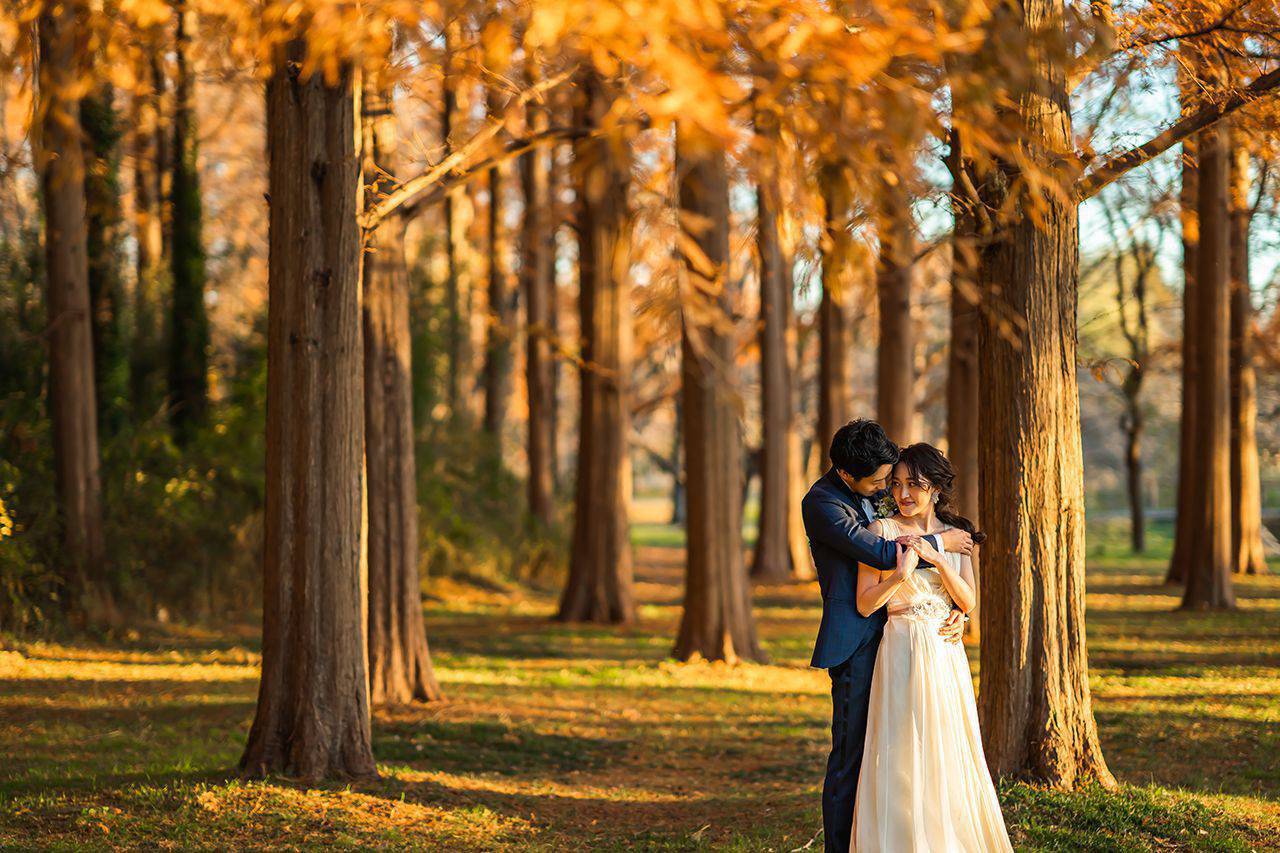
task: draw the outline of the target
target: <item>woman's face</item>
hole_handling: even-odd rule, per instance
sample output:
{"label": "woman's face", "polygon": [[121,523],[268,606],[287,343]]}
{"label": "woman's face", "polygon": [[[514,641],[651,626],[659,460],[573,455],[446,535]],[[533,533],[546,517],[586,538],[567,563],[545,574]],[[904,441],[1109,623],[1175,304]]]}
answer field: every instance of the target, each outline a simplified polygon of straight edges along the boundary
{"label": "woman's face", "polygon": [[933,505],[936,489],[932,484],[920,477],[913,477],[906,465],[900,462],[894,467],[890,483],[891,492],[902,515],[908,517],[917,516],[927,511]]}

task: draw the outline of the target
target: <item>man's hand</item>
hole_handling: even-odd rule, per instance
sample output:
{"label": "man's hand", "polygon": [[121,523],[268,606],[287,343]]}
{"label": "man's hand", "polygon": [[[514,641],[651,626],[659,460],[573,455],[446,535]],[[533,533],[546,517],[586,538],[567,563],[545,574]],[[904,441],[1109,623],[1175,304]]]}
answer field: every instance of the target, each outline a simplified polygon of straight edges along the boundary
{"label": "man's hand", "polygon": [[953,609],[942,626],[939,628],[939,633],[946,642],[960,644],[966,619],[965,615],[958,610]]}
{"label": "man's hand", "polygon": [[971,535],[967,532],[958,528],[953,528],[940,533],[944,551],[968,555],[972,553],[974,543]]}

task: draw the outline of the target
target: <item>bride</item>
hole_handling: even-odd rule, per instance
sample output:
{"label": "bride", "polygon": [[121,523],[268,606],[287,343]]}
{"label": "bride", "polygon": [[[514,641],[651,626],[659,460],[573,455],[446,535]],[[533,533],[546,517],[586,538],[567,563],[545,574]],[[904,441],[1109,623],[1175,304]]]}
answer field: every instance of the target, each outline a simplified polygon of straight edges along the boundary
{"label": "bride", "polygon": [[[906,548],[899,546],[897,569],[882,572],[864,564],[859,566],[857,606],[865,616],[886,605],[888,616],[873,672],[865,746],[857,789],[852,846],[860,853],[914,851],[1012,851],[983,752],[970,671],[963,645],[940,639],[937,629],[954,606],[967,613],[976,603],[970,557],[937,551],[923,538]],[[898,514],[874,522],[870,530],[885,539],[931,534],[956,526],[972,533],[976,543],[984,539],[971,522],[954,513],[951,503],[955,472],[947,458],[934,447],[921,443],[905,448],[893,470],[890,487]]]}

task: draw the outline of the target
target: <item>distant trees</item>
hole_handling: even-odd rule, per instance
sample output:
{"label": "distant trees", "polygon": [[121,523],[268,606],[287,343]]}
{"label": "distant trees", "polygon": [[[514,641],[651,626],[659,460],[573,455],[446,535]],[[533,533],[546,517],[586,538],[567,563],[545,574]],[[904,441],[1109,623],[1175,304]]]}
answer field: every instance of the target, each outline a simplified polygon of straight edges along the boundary
{"label": "distant trees", "polygon": [[203,237],[203,212],[197,155],[197,131],[194,115],[195,84],[190,55],[194,15],[185,0],[176,0],[174,101],[171,173],[172,248],[170,257],[172,289],[169,334],[169,408],[175,436],[180,443],[189,440],[194,429],[204,421],[208,404],[208,363],[209,325],[205,299],[206,270]]}
{"label": "distant trees", "polygon": [[777,221],[781,208],[778,170],[772,161],[777,143],[776,118],[763,109],[756,113],[756,129],[763,148],[757,190],[756,241],[760,295],[761,428],[762,432],[759,527],[750,574],[753,580],[771,582],[814,577],[800,518],[798,488],[803,477],[796,421],[792,356],[795,346],[792,274],[780,242]]}

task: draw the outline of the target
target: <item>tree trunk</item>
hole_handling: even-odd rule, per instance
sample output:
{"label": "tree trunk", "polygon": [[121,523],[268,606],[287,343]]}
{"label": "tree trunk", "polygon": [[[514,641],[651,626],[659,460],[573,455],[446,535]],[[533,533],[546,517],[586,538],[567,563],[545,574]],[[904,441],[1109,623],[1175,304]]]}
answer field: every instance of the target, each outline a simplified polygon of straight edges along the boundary
{"label": "tree trunk", "polygon": [[846,306],[851,288],[851,274],[852,237],[849,231],[852,201],[850,188],[842,170],[836,166],[826,166],[820,173],[825,211],[825,230],[822,246],[822,295],[818,313],[819,335],[819,392],[816,436],[817,454],[825,458],[835,432],[850,419],[850,347]]}
{"label": "tree trunk", "polygon": [[[1121,422],[1125,436],[1125,461],[1127,490],[1130,508],[1131,528],[1131,550],[1136,554],[1145,553],[1145,510],[1143,498],[1141,449],[1145,420],[1138,394],[1141,384],[1130,379],[1126,381],[1126,387],[1132,383],[1132,388],[1125,387],[1126,409]],[[1130,377],[1134,377],[1137,369],[1131,368]]]}
{"label": "tree trunk", "polygon": [[306,50],[299,40],[280,48],[267,87],[267,126],[269,157],[269,300],[266,493],[262,670],[256,714],[240,766],[245,775],[258,776],[276,772],[311,780],[376,777],[371,747],[363,545],[363,354],[359,303],[361,247],[356,221],[359,174],[355,143],[355,100],[350,67],[342,67],[330,85],[321,73],[300,77]]}
{"label": "tree trunk", "polygon": [[1233,507],[1232,542],[1232,565],[1235,571],[1251,574],[1265,573],[1267,569],[1261,534],[1261,492],[1256,427],[1257,413],[1256,380],[1253,362],[1253,313],[1249,279],[1249,236],[1251,212],[1249,201],[1249,154],[1238,134],[1233,134],[1231,157],[1231,209],[1230,258],[1231,298],[1230,319],[1231,489]]}
{"label": "tree trunk", "polygon": [[[792,303],[791,274],[780,244],[777,222],[780,200],[776,170],[770,163],[762,162],[757,198],[757,250],[759,255],[762,450],[760,467],[761,487],[759,523],[750,576],[760,582],[779,583],[795,578],[813,578],[813,570],[801,530],[794,530],[798,449],[791,357],[795,342]],[[776,143],[776,122],[769,115],[757,113],[757,131],[769,146]],[[768,160],[771,154],[767,150],[761,160]]]}
{"label": "tree trunk", "polygon": [[171,199],[172,209],[172,254],[171,259],[172,291],[169,376],[170,409],[175,438],[181,443],[190,440],[194,429],[204,422],[208,402],[207,386],[209,329],[205,298],[205,254],[202,236],[202,205],[197,158],[197,135],[194,112],[194,76],[189,66],[189,56],[194,17],[185,0],[176,0],[175,70]]}
{"label": "tree trunk", "polygon": [[45,252],[49,380],[48,401],[52,432],[58,513],[62,539],[62,582],[67,592],[63,600],[71,618],[83,625],[101,626],[116,623],[117,617],[105,570],[100,473],[86,239],[85,172],[77,104],[72,96],[84,63],[77,48],[79,3],[68,2],[43,8],[37,22],[39,66],[38,87],[39,142],[37,149],[45,223]]}
{"label": "tree trunk", "polygon": [[[529,471],[527,485],[530,516],[545,530],[554,523],[554,401],[552,383],[551,316],[554,293],[554,232],[547,226],[552,215],[551,166],[547,148],[538,146],[523,155],[520,162],[524,202],[522,226],[520,285],[524,295],[526,318],[526,381],[528,401],[527,450]],[[545,131],[549,124],[546,109],[532,103],[526,107],[526,130],[530,135]],[[530,63],[527,84],[532,85],[534,65]]]}
{"label": "tree trunk", "polygon": [[877,382],[878,420],[892,440],[904,446],[914,441],[915,396],[915,355],[913,322],[911,316],[911,295],[914,270],[914,234],[910,200],[905,187],[900,183],[882,188],[882,208],[879,215],[880,245],[876,274],[879,315],[879,337]]}
{"label": "tree trunk", "polygon": [[735,344],[728,296],[729,246],[729,183],[723,149],[685,127],[677,128],[676,159],[682,227],[698,251],[684,251],[681,291],[682,333],[682,379],[688,507],[685,599],[673,655],[681,660],[765,661],[757,636],[742,549],[740,490],[742,447],[734,373]]}
{"label": "tree trunk", "polygon": [[[627,194],[631,170],[629,154],[617,140],[597,138],[579,143],[576,167],[580,198],[580,300],[582,345],[579,444],[573,533],[568,580],[560,600],[558,620],[630,624],[635,618],[629,521],[629,456],[632,305],[630,282],[632,223]],[[596,126],[610,108],[602,81],[593,74],[583,78],[579,126]]]}
{"label": "tree trunk", "polygon": [[[989,538],[984,548],[983,597],[999,604],[981,610],[980,717],[988,765],[994,774],[1023,777],[1062,789],[1096,782],[1115,785],[1101,752],[1091,706],[1085,637],[1085,522],[1077,370],[1078,211],[1052,192],[1033,200],[1041,212],[1034,223],[1014,194],[1033,191],[1013,182],[1018,169],[1014,163],[998,162],[979,181],[981,197],[989,211],[1012,211],[1013,220],[981,253],[978,277],[987,300],[1000,302],[1020,321],[1004,330],[998,316],[984,311],[979,331],[979,369],[984,408],[979,444],[981,516]],[[1048,48],[1034,53],[1028,90],[1011,92],[1006,116],[1037,160],[1052,168],[1073,151],[1064,57]],[[995,23],[1021,26],[1026,34],[1062,29],[1061,5],[1050,0],[1027,0],[1019,7],[1002,7]]]}
{"label": "tree trunk", "polygon": [[[957,206],[954,213],[955,231],[953,240],[952,281],[950,304],[951,324],[947,384],[947,428],[948,456],[956,472],[955,502],[958,512],[980,526],[979,488],[982,471],[978,461],[979,407],[978,376],[978,338],[979,312],[973,298],[976,294],[974,255],[977,235],[975,219]],[[976,640],[980,636],[980,602],[966,626],[966,636]],[[975,588],[978,581],[976,559],[974,568]]]}
{"label": "tree trunk", "polygon": [[[413,412],[409,277],[404,248],[405,220],[394,215],[367,236],[363,262],[364,407],[368,534],[368,661],[372,704],[403,704],[413,700],[434,701],[443,696],[434,675],[425,631],[418,568],[419,557]],[[396,121],[389,92],[367,84],[362,95],[365,204],[372,204],[392,191],[396,174]]]}
{"label": "tree trunk", "polygon": [[128,378],[128,361],[122,326],[124,307],[123,283],[119,263],[121,214],[119,172],[119,143],[121,135],[114,100],[114,89],[108,84],[101,84],[80,103],[81,124],[83,128],[86,166],[85,187],[87,231],[88,279],[91,306],[98,426],[100,435],[111,436],[123,426]]}
{"label": "tree trunk", "polygon": [[158,28],[149,36],[151,81],[141,83],[133,101],[134,235],[137,246],[133,306],[134,326],[129,365],[130,399],[134,418],[139,421],[149,418],[161,403],[156,374],[164,353],[161,328],[162,280],[169,261],[164,254],[161,173],[159,140],[163,132],[160,110],[160,92],[164,82],[160,66],[161,36],[163,30]]}
{"label": "tree trunk", "polygon": [[670,459],[670,468],[673,473],[671,499],[672,510],[669,524],[683,526],[687,523],[687,494],[685,486],[685,468],[682,463],[684,443],[683,407],[678,396],[674,401],[674,423]]}
{"label": "tree trunk", "polygon": [[[1184,287],[1183,300],[1181,357],[1182,361],[1181,406],[1179,426],[1179,474],[1176,501],[1176,514],[1173,549],[1165,583],[1183,583],[1186,579],[1188,566],[1193,554],[1197,551],[1199,492],[1191,474],[1195,467],[1199,439],[1195,417],[1196,376],[1197,366],[1195,307],[1196,303],[1196,275],[1200,234],[1197,206],[1198,188],[1198,136],[1183,140],[1181,161],[1180,218],[1182,234]],[[1190,110],[1185,102],[1195,87],[1189,75],[1183,72],[1179,74],[1179,85],[1184,101],[1183,112]]]}
{"label": "tree trunk", "polygon": [[[515,292],[508,285],[507,261],[509,250],[503,218],[504,165],[498,164],[487,169],[489,196],[487,216],[488,236],[488,309],[486,353],[484,368],[485,402],[483,425],[486,432],[499,449],[511,392],[513,360],[512,337]],[[488,110],[491,118],[502,114],[504,107],[498,101],[495,90],[489,89]]]}
{"label": "tree trunk", "polygon": [[1235,604],[1231,578],[1232,538],[1232,505],[1230,467],[1231,404],[1230,399],[1229,336],[1230,314],[1229,259],[1229,150],[1226,127],[1218,125],[1200,133],[1198,205],[1199,239],[1195,294],[1196,375],[1194,405],[1197,431],[1192,483],[1197,497],[1195,514],[1186,519],[1197,526],[1196,549],[1189,556],[1182,607],[1188,609],[1231,609]]}

